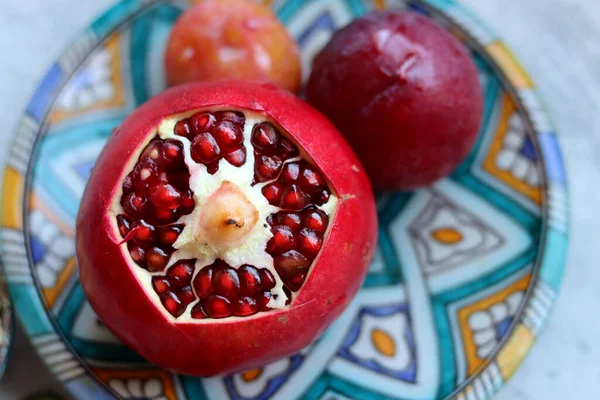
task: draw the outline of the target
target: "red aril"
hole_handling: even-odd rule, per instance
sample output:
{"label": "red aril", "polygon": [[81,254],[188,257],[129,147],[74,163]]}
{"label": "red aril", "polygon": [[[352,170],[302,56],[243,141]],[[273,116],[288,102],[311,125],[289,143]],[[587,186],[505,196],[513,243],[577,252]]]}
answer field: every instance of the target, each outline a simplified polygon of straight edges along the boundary
{"label": "red aril", "polygon": [[[374,249],[376,234],[375,208],[369,184],[355,156],[332,125],[316,111],[288,93],[268,85],[232,82],[215,84],[197,84],[171,89],[151,100],[126,119],[100,155],[85,191],[77,221],[77,251],[82,285],[97,314],[119,338],[156,365],[190,375],[208,376],[256,367],[298,351],[317,338],[343,310],[359,288]],[[267,157],[278,160],[278,166],[267,171],[256,166]]]}

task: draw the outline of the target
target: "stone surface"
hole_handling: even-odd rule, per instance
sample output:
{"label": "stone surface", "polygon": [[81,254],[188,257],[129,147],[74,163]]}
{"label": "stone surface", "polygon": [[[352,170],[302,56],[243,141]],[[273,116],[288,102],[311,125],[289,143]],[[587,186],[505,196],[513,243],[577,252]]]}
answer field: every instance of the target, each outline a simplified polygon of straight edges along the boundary
{"label": "stone surface", "polygon": [[[564,284],[554,312],[544,333],[522,367],[497,397],[498,400],[513,400],[594,399],[600,392],[600,346],[596,341],[600,336],[600,319],[590,313],[593,306],[600,303],[600,269],[595,263],[600,257],[600,236],[596,231],[600,213],[595,207],[600,203],[600,193],[595,186],[600,180],[600,106],[600,2],[593,0],[459,0],[471,8],[505,39],[537,82],[551,112],[562,142],[569,175],[572,206],[572,230],[570,253]],[[114,0],[81,1],[77,0],[3,0],[0,6],[0,72],[4,78],[0,80],[0,127],[0,139],[4,144],[10,139],[25,105],[48,66],[68,45],[71,39]],[[6,376],[0,385],[0,399],[18,399],[29,393],[51,389],[60,390],[34,353],[22,331],[18,329]],[[0,162],[4,163],[8,145],[0,146]]]}

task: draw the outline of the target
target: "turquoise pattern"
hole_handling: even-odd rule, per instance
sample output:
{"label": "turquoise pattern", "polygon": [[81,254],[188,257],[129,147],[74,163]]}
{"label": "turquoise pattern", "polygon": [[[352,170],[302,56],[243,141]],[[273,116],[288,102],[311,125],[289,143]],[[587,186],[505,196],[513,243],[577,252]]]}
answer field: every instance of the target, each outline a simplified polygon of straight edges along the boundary
{"label": "turquoise pattern", "polygon": [[561,282],[568,243],[567,182],[558,142],[535,90],[498,38],[470,13],[452,0],[273,0],[270,4],[301,45],[305,67],[334,30],[374,8],[385,6],[425,13],[457,35],[471,50],[479,71],[485,97],[484,123],[473,151],[451,176],[430,187],[410,193],[378,193],[379,246],[365,283],[354,302],[317,343],[295,355],[244,374],[206,379],[179,376],[155,368],[120,343],[95,316],[79,284],[74,261],[74,220],[89,171],[111,132],[129,112],[166,87],[161,59],[171,25],[186,6],[183,2],[164,0],[122,0],[96,20],[49,70],[27,108],[6,168],[1,241],[11,296],[19,316],[38,351],[61,382],[78,399],[274,399],[477,399],[489,399],[509,378],[542,329]]}

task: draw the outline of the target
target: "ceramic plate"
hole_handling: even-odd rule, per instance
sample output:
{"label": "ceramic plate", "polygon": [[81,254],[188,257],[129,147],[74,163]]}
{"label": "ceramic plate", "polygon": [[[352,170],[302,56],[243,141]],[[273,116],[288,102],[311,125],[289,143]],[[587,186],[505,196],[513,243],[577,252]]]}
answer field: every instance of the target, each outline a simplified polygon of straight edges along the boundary
{"label": "ceramic plate", "polygon": [[313,0],[268,1],[302,46],[305,68],[335,29],[372,9],[387,7],[407,8],[430,15],[468,45],[478,66],[486,102],[484,124],[473,152],[450,177],[429,188],[410,193],[385,193],[378,196],[380,227],[379,247],[363,289],[349,308],[318,342],[298,354],[261,368],[232,376],[208,379],[177,376],[146,363],[135,353],[118,342],[93,313],[78,282],[74,252],[74,220],[89,171],[112,129],[133,109],[164,88],[163,51],[170,28],[186,2],[126,0],[115,5],[86,29],[48,72],[26,110],[5,170],[2,214],[3,246],[10,291],[26,330],[49,367],[77,399],[103,399],[119,396],[126,399],[342,399],[400,398],[407,400],[452,398],[478,400],[490,398],[516,370],[541,331],[561,281],[567,243],[567,212],[565,175],[557,141],[534,86],[502,42],[467,11],[450,0]]}

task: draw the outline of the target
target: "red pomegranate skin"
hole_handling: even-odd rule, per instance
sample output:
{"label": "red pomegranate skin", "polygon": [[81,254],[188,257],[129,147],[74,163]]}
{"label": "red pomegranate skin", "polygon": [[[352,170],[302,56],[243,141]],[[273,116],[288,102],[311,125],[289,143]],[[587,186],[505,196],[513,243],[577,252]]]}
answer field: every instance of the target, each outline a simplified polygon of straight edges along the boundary
{"label": "red pomegranate skin", "polygon": [[362,162],[376,190],[406,190],[430,184],[447,175],[467,156],[474,143],[482,120],[483,104],[482,92],[477,70],[466,48],[454,37],[427,17],[411,12],[384,11],[373,13],[358,19],[336,33],[331,40],[315,59],[307,90],[307,100],[327,116],[345,136]]}
{"label": "red pomegranate skin", "polygon": [[[357,292],[364,278],[375,247],[377,226],[374,200],[368,179],[355,155],[332,124],[318,112],[291,94],[268,84],[255,84],[239,82],[195,83],[170,89],[155,97],[132,113],[113,133],[99,157],[90,177],[78,214],[76,242],[80,281],[90,303],[103,322],[126,344],[152,363],[175,372],[197,376],[209,376],[240,371],[265,364],[297,352],[319,337],[345,308]],[[109,210],[126,173],[125,164],[136,155],[163,118],[193,109],[224,106],[263,113],[292,135],[329,180],[330,185],[338,195],[339,202],[326,240],[301,290],[289,308],[237,319],[205,320],[201,323],[170,322],[145,293],[127,261],[126,246],[120,246],[121,239],[114,231]]]}

